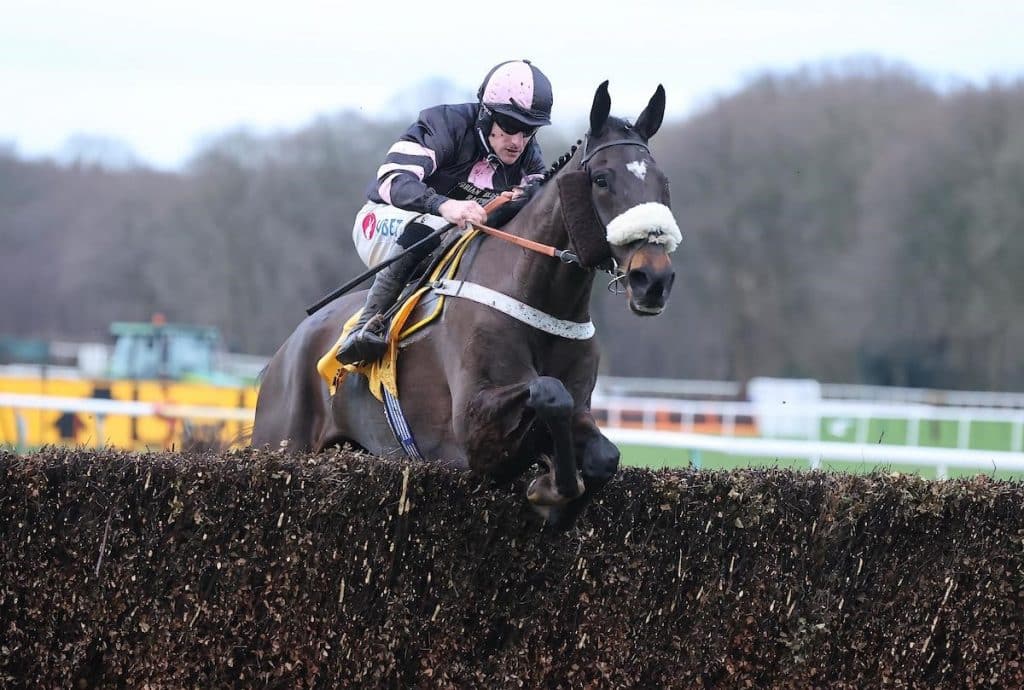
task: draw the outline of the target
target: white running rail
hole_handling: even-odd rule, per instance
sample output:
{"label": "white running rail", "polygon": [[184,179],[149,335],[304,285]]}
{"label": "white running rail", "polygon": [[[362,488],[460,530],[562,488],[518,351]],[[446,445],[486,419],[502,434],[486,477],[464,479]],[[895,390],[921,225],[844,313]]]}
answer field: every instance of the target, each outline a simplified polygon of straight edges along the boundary
{"label": "white running rail", "polygon": [[[819,468],[821,459],[906,464],[935,468],[939,477],[946,477],[949,467],[1024,471],[1024,453],[1020,452],[1020,429],[1024,421],[1024,411],[984,410],[971,409],[974,419],[1010,421],[1016,423],[1015,451],[994,451],[870,443],[853,443],[810,440],[747,438],[645,429],[622,428],[614,424],[613,415],[609,413],[609,424],[602,425],[603,431],[613,442],[661,447],[714,451],[744,457],[804,457],[809,459],[812,468]],[[0,393],[0,408],[37,409],[114,415],[212,419],[251,422],[255,412],[249,408],[238,408]],[[662,404],[670,403],[690,415],[713,413],[722,415],[724,419],[756,414],[755,406],[751,403],[645,400],[651,419]],[[832,402],[823,406],[832,414],[841,413],[848,416],[867,415],[877,419],[882,413],[905,419],[908,406],[843,403]],[[803,409],[779,405],[772,414],[822,414],[823,405],[810,405]],[[922,420],[934,415],[957,419],[958,411],[919,405]],[[597,398],[594,403],[607,404],[611,401]],[[628,398],[633,410],[638,399]]]}
{"label": "white running rail", "polygon": [[605,426],[613,428],[629,426],[655,431],[666,431],[664,417],[670,415],[680,418],[679,427],[671,431],[694,432],[697,418],[715,416],[721,419],[722,435],[733,436],[739,420],[750,420],[762,426],[774,419],[803,420],[801,427],[807,428],[806,438],[818,441],[822,420],[848,420],[855,425],[855,440],[859,443],[878,441],[867,437],[871,420],[907,421],[907,447],[920,445],[922,425],[932,421],[954,422],[957,426],[957,449],[969,449],[971,428],[974,423],[1001,423],[1010,426],[1010,443],[1008,451],[1024,452],[1024,409],[996,409],[855,401],[822,400],[812,403],[793,404],[681,400],[665,398],[637,398],[626,396],[607,396],[595,394],[592,399],[592,409],[606,420]]}
{"label": "white running rail", "polygon": [[[963,391],[854,384],[820,383],[822,398],[828,399],[902,403],[917,403],[966,407],[1007,408],[1024,409],[1024,392]],[[732,381],[669,379],[600,376],[597,381],[596,392],[607,395],[644,396],[662,396],[697,399],[739,399],[744,391],[740,383]]]}
{"label": "white running rail", "polygon": [[0,408],[30,409],[130,416],[157,416],[171,418],[192,418],[250,422],[254,419],[254,409],[135,401],[125,401],[105,399],[81,398],[24,394],[0,393]]}

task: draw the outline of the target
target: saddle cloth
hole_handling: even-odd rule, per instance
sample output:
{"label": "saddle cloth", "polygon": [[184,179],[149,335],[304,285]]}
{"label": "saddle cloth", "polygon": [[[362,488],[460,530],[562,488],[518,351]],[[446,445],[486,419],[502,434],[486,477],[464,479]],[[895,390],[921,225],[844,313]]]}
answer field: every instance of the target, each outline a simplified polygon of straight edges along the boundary
{"label": "saddle cloth", "polygon": [[467,248],[480,231],[474,229],[467,232],[452,245],[430,274],[428,282],[408,296],[392,317],[388,331],[388,348],[382,358],[376,362],[353,365],[342,364],[335,358],[339,349],[361,313],[361,309],[351,316],[345,324],[336,342],[317,362],[317,370],[327,383],[332,397],[344,378],[350,373],[362,374],[367,378],[370,392],[380,401],[384,402],[383,388],[395,399],[399,398],[397,379],[397,358],[401,341],[434,321],[442,313],[445,297],[440,295],[430,313],[411,325],[406,325],[423,296],[431,289],[430,284],[442,277],[452,279]]}

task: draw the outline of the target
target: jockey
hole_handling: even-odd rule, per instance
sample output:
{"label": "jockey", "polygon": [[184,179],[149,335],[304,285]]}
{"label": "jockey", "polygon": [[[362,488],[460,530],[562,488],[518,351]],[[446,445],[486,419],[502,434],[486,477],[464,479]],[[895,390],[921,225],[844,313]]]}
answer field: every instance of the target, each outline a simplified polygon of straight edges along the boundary
{"label": "jockey", "polygon": [[[535,133],[539,127],[550,124],[553,95],[549,79],[526,59],[503,62],[490,70],[477,93],[478,103],[436,106],[422,111],[418,119],[391,148],[367,191],[368,200],[355,217],[353,238],[359,256],[369,268],[398,254],[449,223],[464,229],[467,223],[484,223],[487,217],[482,205],[496,194],[522,186],[542,177],[545,167]],[[439,236],[378,272],[367,296],[361,316],[340,348],[337,357],[344,364],[373,361],[383,355],[387,346],[384,313],[391,306],[422,259],[441,243]]]}

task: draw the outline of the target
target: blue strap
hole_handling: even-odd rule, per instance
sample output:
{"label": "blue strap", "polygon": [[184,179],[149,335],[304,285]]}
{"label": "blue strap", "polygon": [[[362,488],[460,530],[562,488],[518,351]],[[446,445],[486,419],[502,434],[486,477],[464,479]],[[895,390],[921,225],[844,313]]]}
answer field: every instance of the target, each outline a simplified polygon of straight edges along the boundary
{"label": "blue strap", "polygon": [[383,395],[385,415],[389,425],[396,439],[402,447],[407,456],[412,459],[419,460],[424,459],[417,445],[400,406],[398,399],[391,395],[387,388],[382,385],[381,390]]}

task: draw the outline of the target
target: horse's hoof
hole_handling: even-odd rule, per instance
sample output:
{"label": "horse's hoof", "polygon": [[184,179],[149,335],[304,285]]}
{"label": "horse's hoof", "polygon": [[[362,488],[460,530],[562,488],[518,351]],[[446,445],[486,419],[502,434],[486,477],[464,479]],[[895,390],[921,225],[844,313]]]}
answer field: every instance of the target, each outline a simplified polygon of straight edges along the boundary
{"label": "horse's hoof", "polygon": [[581,477],[577,474],[577,485],[575,495],[567,496],[558,491],[554,484],[553,473],[548,473],[535,478],[530,484],[527,490],[527,498],[532,504],[542,506],[562,506],[583,494],[585,487]]}
{"label": "horse's hoof", "polygon": [[546,523],[550,521],[550,517],[552,510],[551,506],[544,505],[540,505],[535,503],[531,503],[530,505],[534,512],[540,516]]}
{"label": "horse's hoof", "polygon": [[527,490],[527,498],[529,502],[535,506],[543,506],[548,507],[562,505],[567,502],[557,491],[554,487],[551,475],[543,475],[534,479],[530,484]]}

